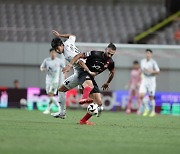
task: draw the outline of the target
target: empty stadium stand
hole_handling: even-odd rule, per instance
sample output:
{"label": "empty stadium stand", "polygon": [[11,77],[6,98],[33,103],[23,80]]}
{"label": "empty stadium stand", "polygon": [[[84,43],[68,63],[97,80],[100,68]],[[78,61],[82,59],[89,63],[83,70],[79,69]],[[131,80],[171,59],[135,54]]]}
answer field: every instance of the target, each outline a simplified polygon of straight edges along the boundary
{"label": "empty stadium stand", "polygon": [[168,44],[173,45],[180,44],[180,39],[176,39],[175,34],[178,31],[180,31],[180,21],[176,21],[174,22],[170,25],[166,27],[160,31],[159,31],[154,34],[151,35],[153,35],[151,39],[146,43],[150,44],[165,44],[163,45]]}
{"label": "empty stadium stand", "polygon": [[[52,1],[48,0],[44,1],[32,1],[26,0],[22,1],[14,0],[0,0],[0,41],[25,42],[49,42],[52,37],[51,30],[56,29],[64,33],[72,33],[77,35],[77,42],[106,42],[127,43],[132,40],[134,36],[147,29],[161,20],[165,18],[166,14],[166,10],[165,6],[160,3],[155,4],[153,3],[143,3],[143,1],[140,3],[132,3],[128,0],[126,1],[108,4],[106,3],[101,4],[97,3],[66,3],[66,1]],[[169,34],[170,30],[167,30]],[[154,43],[152,40],[150,43]]]}

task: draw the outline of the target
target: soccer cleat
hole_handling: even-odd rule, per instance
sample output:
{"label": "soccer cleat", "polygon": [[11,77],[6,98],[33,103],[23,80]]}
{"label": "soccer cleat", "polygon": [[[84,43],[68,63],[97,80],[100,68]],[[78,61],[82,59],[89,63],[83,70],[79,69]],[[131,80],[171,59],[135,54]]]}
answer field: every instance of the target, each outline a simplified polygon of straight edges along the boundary
{"label": "soccer cleat", "polygon": [[98,106],[98,113],[96,115],[97,117],[101,117],[100,116],[103,110],[103,107],[102,106]]}
{"label": "soccer cleat", "polygon": [[66,114],[62,114],[57,112],[58,113],[52,113],[51,115],[55,118],[65,119],[66,118]]}
{"label": "soccer cleat", "polygon": [[149,115],[149,117],[153,117],[157,114],[155,112],[151,112]]}
{"label": "soccer cleat", "polygon": [[42,113],[45,114],[49,114],[51,112],[48,110],[46,110]]}
{"label": "soccer cleat", "polygon": [[79,120],[81,121],[77,124],[84,125],[92,125],[92,126],[96,124],[94,123],[89,121],[85,121]]}
{"label": "soccer cleat", "polygon": [[89,98],[85,99],[81,99],[79,100],[79,104],[84,105],[82,104],[88,103],[88,104],[93,102],[93,99]]}
{"label": "soccer cleat", "polygon": [[149,112],[150,111],[146,109],[143,114],[143,116],[147,116]]}

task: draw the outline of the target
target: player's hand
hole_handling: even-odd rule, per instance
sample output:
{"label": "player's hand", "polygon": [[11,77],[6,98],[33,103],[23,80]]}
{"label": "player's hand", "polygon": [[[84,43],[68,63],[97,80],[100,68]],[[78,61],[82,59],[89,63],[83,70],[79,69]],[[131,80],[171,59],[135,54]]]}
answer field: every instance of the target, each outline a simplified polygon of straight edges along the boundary
{"label": "player's hand", "polygon": [[59,37],[60,33],[55,30],[52,30],[52,32],[55,36]]}
{"label": "player's hand", "polygon": [[71,70],[71,66],[68,65],[66,66],[62,69],[63,74],[64,73],[66,73],[70,71]]}
{"label": "player's hand", "polygon": [[106,84],[103,84],[101,88],[104,90],[108,90],[109,88],[109,83],[104,83]]}
{"label": "player's hand", "polygon": [[149,69],[144,69],[143,72],[148,75],[152,74],[151,73],[151,70]]}
{"label": "player's hand", "polygon": [[39,69],[43,72],[46,72],[48,70],[45,68],[41,68]]}
{"label": "player's hand", "polygon": [[94,72],[89,71],[89,74],[93,77],[94,77],[98,74],[95,72]]}
{"label": "player's hand", "polygon": [[151,69],[146,69],[144,70],[150,74],[154,73],[153,72],[153,70]]}

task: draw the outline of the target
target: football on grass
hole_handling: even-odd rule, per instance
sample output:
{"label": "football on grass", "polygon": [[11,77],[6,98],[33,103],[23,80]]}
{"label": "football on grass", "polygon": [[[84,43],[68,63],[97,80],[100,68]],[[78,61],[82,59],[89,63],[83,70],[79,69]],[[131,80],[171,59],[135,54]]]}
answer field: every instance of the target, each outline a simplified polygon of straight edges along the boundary
{"label": "football on grass", "polygon": [[87,108],[87,112],[92,115],[97,115],[98,113],[98,105],[94,103],[90,103],[92,104],[89,104]]}

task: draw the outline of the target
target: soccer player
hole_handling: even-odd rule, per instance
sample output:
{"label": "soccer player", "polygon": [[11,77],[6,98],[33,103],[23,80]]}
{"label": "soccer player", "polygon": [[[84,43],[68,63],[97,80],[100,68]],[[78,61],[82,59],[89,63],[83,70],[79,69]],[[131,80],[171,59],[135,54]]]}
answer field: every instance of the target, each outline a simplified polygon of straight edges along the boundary
{"label": "soccer player", "polygon": [[47,109],[42,113],[47,114],[49,114],[53,102],[55,104],[58,106],[59,113],[61,109],[59,103],[54,99],[54,95],[56,95],[59,83],[61,80],[60,79],[64,78],[64,75],[61,70],[65,65],[65,64],[64,60],[57,58],[57,55],[54,49],[52,47],[50,50],[50,57],[46,58],[41,65],[40,68],[41,71],[45,71],[46,73],[46,89],[47,95],[48,95],[50,100]]}
{"label": "soccer player", "polygon": [[[108,90],[109,89],[109,85],[112,80],[114,76],[114,69],[115,65],[113,60],[112,57],[115,53],[116,49],[116,46],[112,43],[110,43],[103,53],[103,51],[92,51],[88,53],[81,53],[75,56],[70,63],[72,65],[80,58],[86,58],[86,64],[90,71],[92,72],[96,72],[96,76],[97,75],[103,72],[104,70],[108,69],[110,73],[109,72],[109,77],[106,83],[102,85],[102,89],[104,90]],[[88,87],[87,82],[92,81],[94,86],[94,88],[87,92],[83,91],[83,93],[86,93],[86,99],[90,93],[90,97],[98,104],[99,108],[99,112],[100,112],[104,109],[100,106],[102,106],[102,101],[101,97],[100,90],[93,76],[86,71],[85,71],[83,72],[82,72],[80,77],[85,79],[85,83],[84,81],[83,86],[84,89]],[[94,124],[88,121],[88,120],[93,116],[88,113],[86,113],[86,115],[81,119],[79,123],[82,124],[92,125]],[[64,69],[63,67],[63,72],[68,72],[71,68],[70,64],[69,66],[68,64]],[[81,104],[83,104],[82,101]]]}
{"label": "soccer player", "polygon": [[[61,111],[54,114],[53,115],[54,117],[58,117],[64,119],[66,116],[66,111],[65,96],[65,92],[66,92],[71,89],[77,87],[75,86],[81,85],[84,81],[78,77],[80,76],[80,73],[84,71],[84,68],[87,71],[93,76],[95,75],[95,73],[90,71],[84,62],[84,59],[79,59],[74,65],[70,64],[71,63],[67,64],[74,68],[74,74],[67,78],[59,88],[58,90],[59,102],[62,110]],[[54,48],[57,53],[62,54],[63,54],[66,60],[70,62],[76,55],[80,53],[80,52],[76,46],[75,45],[76,36],[71,34],[61,34],[58,32],[54,30],[53,29],[53,34],[57,37],[53,39],[51,43],[52,48]],[[65,38],[68,39],[64,42],[59,38]],[[89,85],[90,87],[92,86],[90,85]],[[91,102],[93,101],[91,100],[90,100]]]}
{"label": "soccer player", "polygon": [[[156,75],[160,73],[160,70],[157,63],[153,58],[152,60],[152,55],[153,53],[151,49],[146,49],[146,58],[141,60],[141,67],[142,75],[142,79],[139,91],[140,95],[140,98],[144,106],[144,111],[143,116],[146,116],[149,114],[150,117],[156,116],[155,115],[155,99],[154,99],[156,87]],[[146,93],[148,93],[150,101],[151,110],[150,115],[149,112],[150,111],[148,107],[148,102],[146,102],[144,98]]]}
{"label": "soccer player", "polygon": [[130,80],[128,85],[129,87],[129,94],[128,103],[126,111],[127,114],[131,113],[131,108],[133,96],[134,98],[135,96],[138,103],[137,115],[138,114],[140,114],[140,110],[138,109],[140,109],[141,101],[139,95],[139,88],[141,80],[141,71],[139,65],[139,63],[136,59],[133,63],[133,65],[130,75]]}

